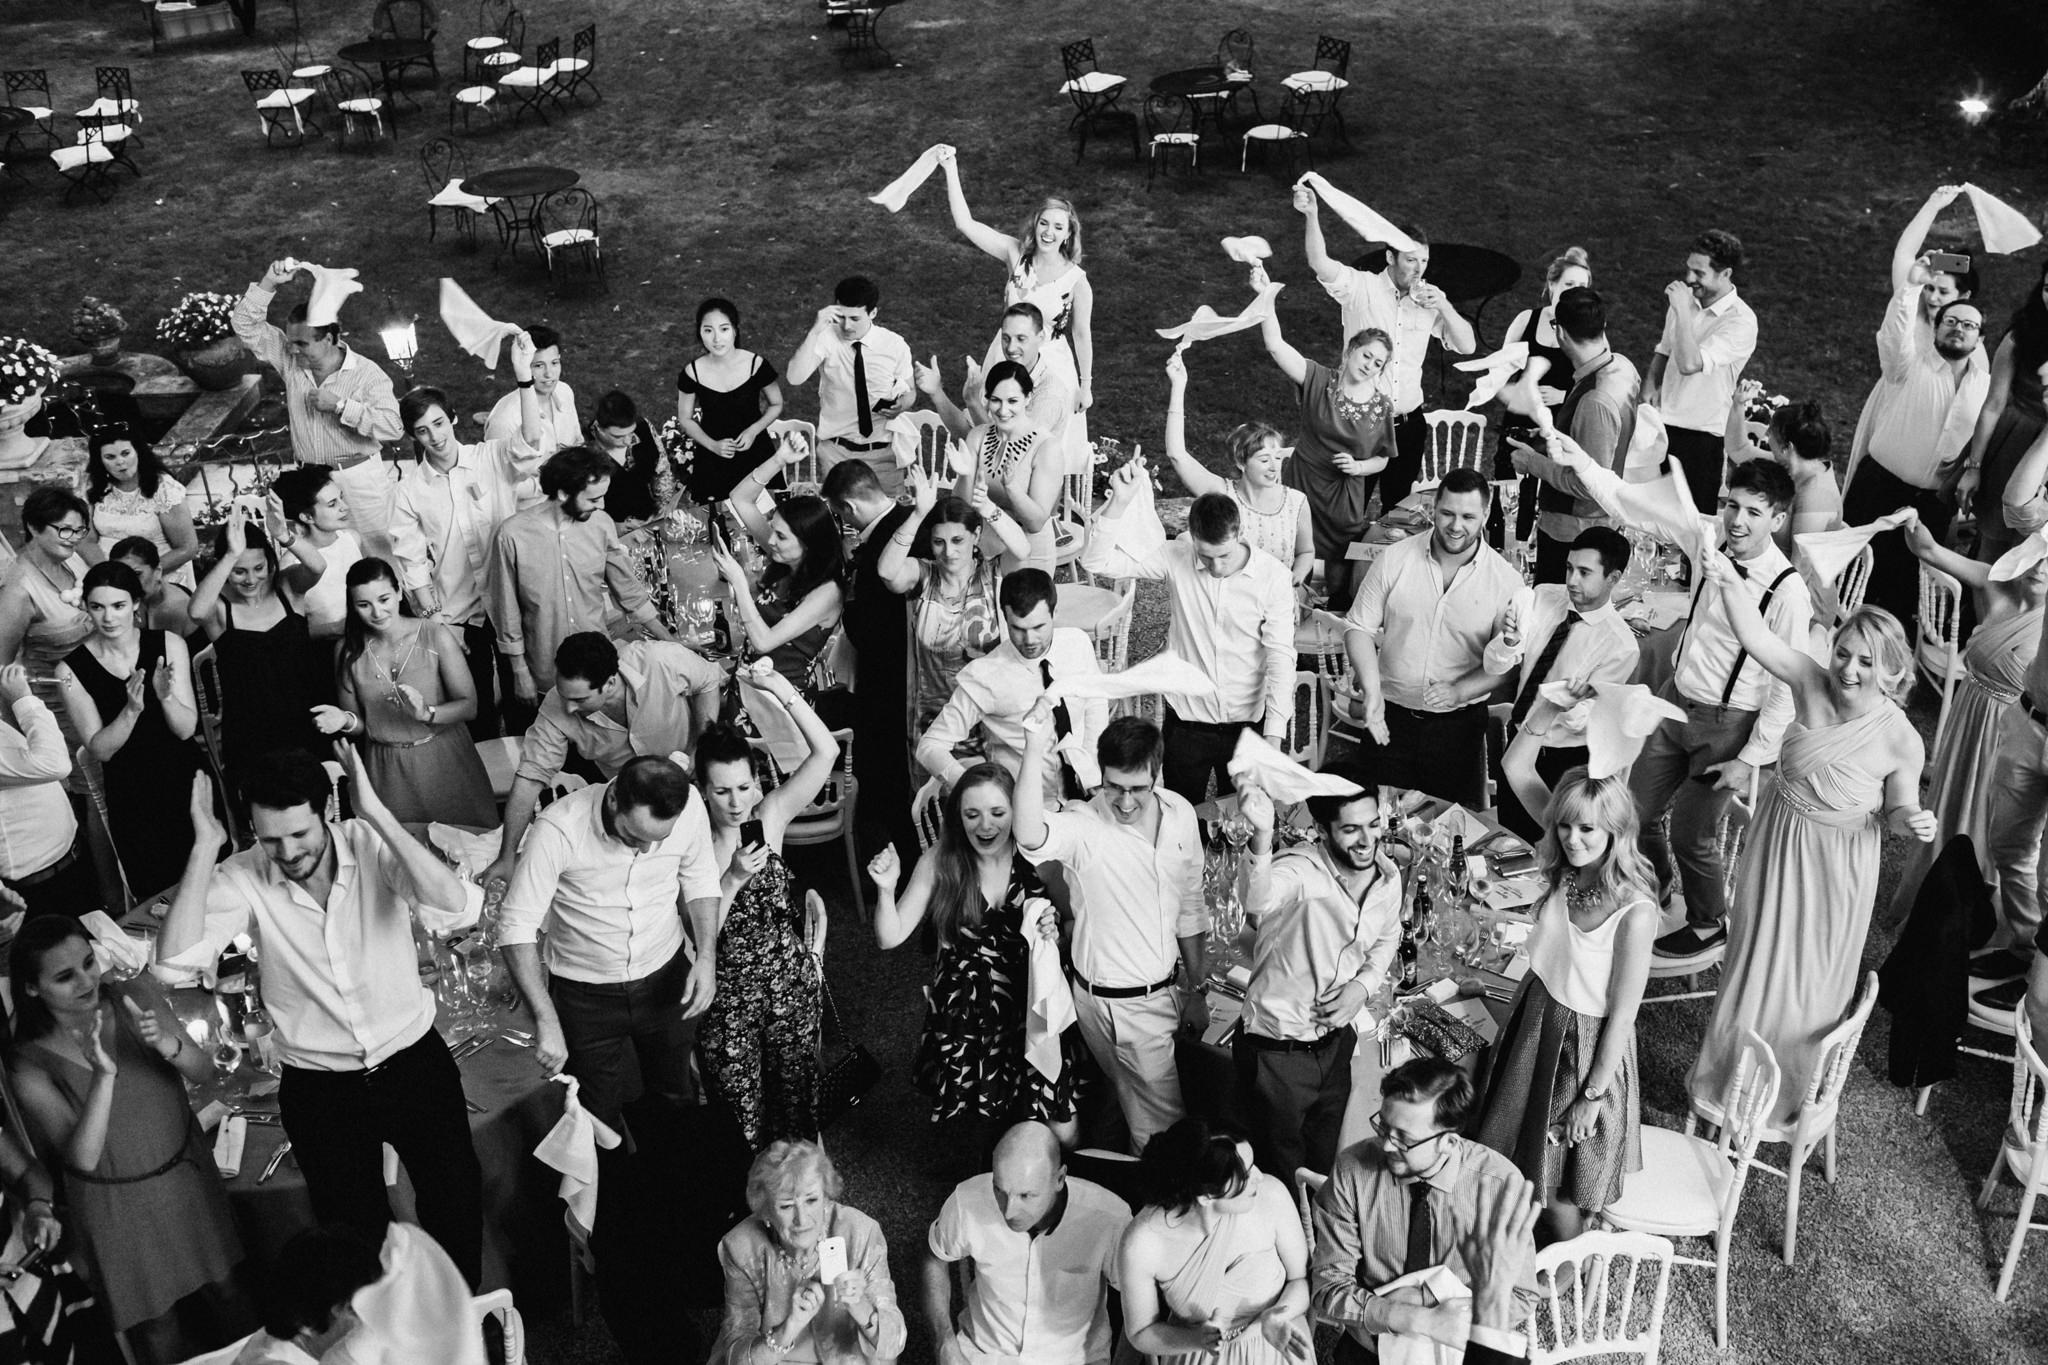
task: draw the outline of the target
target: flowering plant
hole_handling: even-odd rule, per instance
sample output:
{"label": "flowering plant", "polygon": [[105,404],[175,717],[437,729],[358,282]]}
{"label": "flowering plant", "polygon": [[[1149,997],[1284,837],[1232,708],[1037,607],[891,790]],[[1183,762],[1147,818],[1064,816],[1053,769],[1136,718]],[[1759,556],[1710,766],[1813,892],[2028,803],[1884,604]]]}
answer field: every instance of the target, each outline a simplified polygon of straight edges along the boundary
{"label": "flowering plant", "polygon": [[183,296],[157,324],[156,334],[159,341],[179,348],[194,349],[204,347],[229,335],[231,331],[230,313],[235,301],[229,294],[214,292],[192,292]]}
{"label": "flowering plant", "polygon": [[0,337],[0,407],[20,404],[50,388],[60,377],[56,356],[44,347],[18,337]]}
{"label": "flowering plant", "polygon": [[95,343],[116,336],[125,330],[125,320],[115,307],[93,296],[85,296],[80,301],[71,318],[73,336],[80,344],[89,348]]}
{"label": "flowering plant", "polygon": [[666,454],[673,469],[679,475],[687,475],[694,465],[695,444],[683,431],[678,419],[671,416],[657,432],[658,443]]}

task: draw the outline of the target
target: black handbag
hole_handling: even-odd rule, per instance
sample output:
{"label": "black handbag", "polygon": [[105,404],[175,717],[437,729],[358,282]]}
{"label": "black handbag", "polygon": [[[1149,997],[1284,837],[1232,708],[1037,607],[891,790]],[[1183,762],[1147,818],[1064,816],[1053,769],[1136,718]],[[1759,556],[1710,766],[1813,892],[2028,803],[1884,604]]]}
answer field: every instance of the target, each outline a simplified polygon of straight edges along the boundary
{"label": "black handbag", "polygon": [[821,991],[830,1028],[846,1050],[838,1059],[822,1067],[817,1106],[817,1120],[820,1131],[826,1130],[862,1101],[884,1075],[884,1068],[871,1052],[847,1032],[828,984],[821,975]]}

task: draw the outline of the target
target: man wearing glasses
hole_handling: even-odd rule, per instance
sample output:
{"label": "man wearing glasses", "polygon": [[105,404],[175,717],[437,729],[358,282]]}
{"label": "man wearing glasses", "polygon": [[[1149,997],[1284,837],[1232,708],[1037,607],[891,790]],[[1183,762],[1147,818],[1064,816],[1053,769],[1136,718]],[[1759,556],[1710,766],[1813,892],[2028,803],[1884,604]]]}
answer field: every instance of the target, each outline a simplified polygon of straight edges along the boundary
{"label": "man wearing glasses", "polygon": [[1459,1349],[1471,1344],[1497,1352],[1487,1359],[1522,1358],[1528,1353],[1517,1327],[1534,1303],[1533,1244],[1526,1216],[1519,1219],[1515,1239],[1526,1255],[1511,1258],[1517,1270],[1512,1308],[1505,1295],[1484,1295],[1484,1312],[1462,1301],[1440,1306],[1418,1290],[1375,1291],[1407,1273],[1443,1264],[1469,1285],[1490,1279],[1472,1260],[1495,1211],[1510,1203],[1528,1204],[1528,1186],[1512,1162],[1490,1149],[1459,1137],[1475,1101],[1471,1081],[1457,1065],[1426,1055],[1394,1068],[1381,1081],[1382,1105],[1371,1121],[1374,1136],[1342,1153],[1314,1205],[1315,1248],[1310,1275],[1313,1307],[1323,1318],[1347,1327],[1336,1358],[1352,1365],[1370,1358],[1372,1337],[1385,1333],[1426,1338]]}

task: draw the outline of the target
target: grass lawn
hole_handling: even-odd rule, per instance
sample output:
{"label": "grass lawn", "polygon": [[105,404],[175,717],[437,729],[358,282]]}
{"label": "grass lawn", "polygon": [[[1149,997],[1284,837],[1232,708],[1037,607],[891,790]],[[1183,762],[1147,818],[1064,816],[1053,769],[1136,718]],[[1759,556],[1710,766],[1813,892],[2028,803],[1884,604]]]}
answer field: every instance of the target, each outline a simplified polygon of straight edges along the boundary
{"label": "grass lawn", "polygon": [[[1664,0],[1497,0],[1464,6],[1276,0],[1234,6],[913,0],[883,20],[900,69],[843,68],[813,6],[748,0],[527,7],[528,46],[598,19],[600,106],[466,141],[474,170],[536,162],[574,167],[601,200],[611,291],[556,296],[530,259],[498,271],[448,240],[428,245],[418,147],[445,129],[445,93],[402,111],[398,140],[369,155],[264,150],[239,70],[276,63],[262,46],[150,52],[135,0],[14,0],[0,15],[4,65],[49,67],[61,110],[87,103],[93,64],[129,63],[144,113],[141,181],[119,175],[111,202],[65,205],[46,165],[0,187],[0,327],[67,352],[69,310],[88,291],[118,305],[143,349],[156,319],[186,289],[238,290],[279,255],[362,269],[368,287],[346,318],[371,356],[384,301],[422,316],[419,378],[451,389],[460,412],[480,411],[506,384],[460,353],[434,321],[435,279],[452,275],[496,316],[554,324],[566,337],[566,376],[588,403],[616,385],[660,419],[693,344],[695,302],[722,293],[746,310],[743,339],[781,366],[842,274],[871,273],[884,289],[883,319],[959,380],[961,355],[982,353],[999,312],[1000,270],[952,232],[936,182],[894,217],[865,200],[934,141],[957,145],[970,201],[985,220],[1010,230],[1049,191],[1079,204],[1097,301],[1094,431],[1156,448],[1166,346],[1152,334],[1204,302],[1233,312],[1247,291],[1217,239],[1252,232],[1271,239],[1288,333],[1314,355],[1335,347],[1336,316],[1303,267],[1298,224],[1279,177],[1235,172],[1235,147],[1206,152],[1204,175],[1152,182],[1113,141],[1092,146],[1079,167],[1064,136],[1057,45],[1092,35],[1104,68],[1132,77],[1131,107],[1152,73],[1207,62],[1222,29],[1252,29],[1267,112],[1324,31],[1354,41],[1351,151],[1317,149],[1318,169],[1389,216],[1516,257],[1525,282],[1484,316],[1489,341],[1534,293],[1544,263],[1567,243],[1588,248],[1620,348],[1644,366],[1662,320],[1661,292],[1699,228],[1735,229],[1750,251],[1740,285],[1762,320],[1754,373],[1774,391],[1824,402],[1843,450],[1876,367],[1872,344],[1895,233],[1937,183],[1969,180],[2048,220],[2040,125],[1966,127],[1954,101],[1978,89],[2008,98],[2033,83],[2047,58],[2038,20],[2015,5]],[[2012,1226],[1970,1208],[2006,1110],[2007,1072],[1972,1060],[1920,1119],[1882,1077],[1887,1017],[1877,1014],[1843,1109],[1841,1183],[1808,1182],[1798,1266],[1777,1259],[1782,1192],[1758,1179],[1735,1231],[1731,1350],[1712,1347],[1710,1279],[1681,1268],[1667,1321],[1667,1360],[2001,1362],[2048,1358],[2048,1245],[2036,1240],[2008,1304],[1991,1299],[1990,1270]],[[894,1245],[898,1293],[914,1306],[921,1229],[943,1195],[935,1151],[906,1075],[928,964],[912,953],[879,956],[852,913],[839,915],[832,947],[853,1026],[892,1069],[879,1092],[834,1135],[853,1203],[881,1217]],[[1192,355],[1191,442],[1213,453],[1230,425],[1255,417],[1289,427],[1293,399],[1250,335],[1205,344]],[[1676,1123],[1706,1005],[1653,1006],[1641,1026],[1647,1119]],[[617,1359],[601,1326],[570,1334],[565,1313],[543,1310],[534,1321],[536,1361]],[[361,33],[372,6],[304,3],[308,46],[322,56]],[[1989,262],[1983,299],[1999,321],[2039,270],[2041,252]],[[440,50],[451,89],[470,6],[444,14]],[[263,33],[289,32],[289,8],[266,3]],[[807,865],[845,900],[831,856]],[[1158,640],[1157,609],[1141,625],[1136,658]],[[1334,251],[1362,249],[1326,214]],[[908,1357],[930,1358],[921,1324]]]}

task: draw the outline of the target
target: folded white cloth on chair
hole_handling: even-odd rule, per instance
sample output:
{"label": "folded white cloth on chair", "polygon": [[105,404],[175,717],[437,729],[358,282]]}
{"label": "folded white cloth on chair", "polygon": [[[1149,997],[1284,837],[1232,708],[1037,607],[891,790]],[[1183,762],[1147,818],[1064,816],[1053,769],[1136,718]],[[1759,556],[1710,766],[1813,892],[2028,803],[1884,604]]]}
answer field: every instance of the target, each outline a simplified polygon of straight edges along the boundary
{"label": "folded white cloth on chair", "polygon": [[485,1365],[486,1358],[469,1287],[447,1252],[429,1235],[414,1224],[390,1223],[381,1252],[384,1275],[355,1294],[352,1304],[363,1324],[322,1359],[352,1365],[408,1365],[430,1360],[439,1365]]}
{"label": "folded white cloth on chair", "polygon": [[879,192],[870,196],[871,202],[880,204],[893,213],[900,212],[905,206],[909,198],[938,169],[940,152],[951,149],[944,144],[935,144],[920,154],[907,170]]}
{"label": "folded white cloth on chair", "polygon": [[462,349],[482,359],[488,369],[495,370],[502,343],[522,330],[517,324],[495,320],[482,310],[453,279],[443,277],[440,282],[439,312],[444,325]]}
{"label": "folded white cloth on chair", "polygon": [[1045,693],[1056,700],[1113,700],[1155,694],[1189,696],[1214,695],[1214,680],[1199,667],[1173,654],[1162,652],[1118,672],[1097,672],[1056,679]]}
{"label": "folded white cloth on chair", "polygon": [[2022,214],[1990,193],[1972,184],[1965,184],[1963,188],[1977,217],[1980,233],[1987,251],[1996,254],[2009,254],[2027,249],[2042,240],[2042,232]]}
{"label": "folded white cloth on chair", "polygon": [[1253,730],[1241,731],[1227,769],[1233,782],[1240,790],[1247,785],[1259,787],[1278,805],[1285,805],[1319,795],[1346,796],[1362,793],[1363,788],[1346,778],[1317,773],[1284,754]]}
{"label": "folded white cloth on chair", "polygon": [[1455,362],[1454,367],[1462,371],[1480,375],[1464,408],[1472,410],[1482,406],[1500,392],[1509,379],[1528,365],[1529,347],[1526,342],[1513,342],[1483,358]]}
{"label": "folded white cloth on chair", "polygon": [[1595,778],[1610,777],[1630,767],[1648,737],[1664,719],[1684,720],[1686,712],[1672,703],[1658,697],[1652,689],[1640,684],[1597,683],[1587,715],[1586,738],[1589,753],[1588,772]]}
{"label": "folded white cloth on chair", "polygon": [[567,1207],[568,1214],[586,1237],[594,1226],[598,1197],[598,1169],[597,1148],[615,1149],[620,1145],[621,1135],[588,1112],[580,1101],[578,1080],[564,1071],[551,1078],[567,1087],[562,1117],[532,1153],[536,1158],[563,1174],[557,1191]]}
{"label": "folded white cloth on chair", "polygon": [[1026,902],[1024,931],[1029,942],[1026,1056],[1031,1066],[1048,1080],[1058,1080],[1063,1067],[1059,1038],[1078,1018],[1070,986],[1061,965],[1058,944],[1037,933],[1035,912],[1044,909],[1038,897]]}
{"label": "folded white cloth on chair", "polygon": [[1393,252],[1406,252],[1418,249],[1419,244],[1381,215],[1358,199],[1338,189],[1319,173],[1311,171],[1303,175],[1297,183],[1308,185],[1341,218],[1361,236],[1370,242],[1383,243]]}
{"label": "folded white cloth on chair", "polygon": [[1224,317],[1205,304],[1198,307],[1186,323],[1170,328],[1157,329],[1157,334],[1163,338],[1180,341],[1182,350],[1194,342],[1207,340],[1257,326],[1274,313],[1274,298],[1285,285],[1274,283],[1261,287],[1255,300],[1235,317]]}
{"label": "folded white cloth on chair", "polygon": [[492,201],[485,197],[469,193],[461,189],[462,178],[454,177],[428,201],[430,206],[441,207],[463,208],[475,212],[482,212],[488,209]]}

